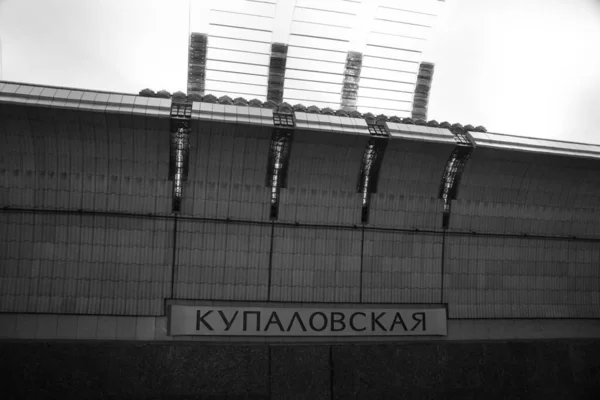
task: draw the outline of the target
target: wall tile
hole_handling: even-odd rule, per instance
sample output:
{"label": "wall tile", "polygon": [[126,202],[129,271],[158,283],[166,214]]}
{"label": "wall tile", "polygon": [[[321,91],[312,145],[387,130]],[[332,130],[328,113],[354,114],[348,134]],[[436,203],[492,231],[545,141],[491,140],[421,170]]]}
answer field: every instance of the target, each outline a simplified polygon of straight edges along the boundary
{"label": "wall tile", "polygon": [[98,316],[86,316],[82,315],[78,316],[77,331],[77,339],[81,339],[86,340],[95,339],[96,335],[98,320]]}
{"label": "wall tile", "polygon": [[155,317],[136,317],[136,329],[135,338],[138,340],[153,340],[155,333]]}
{"label": "wall tile", "polygon": [[117,319],[120,317],[108,316],[100,316],[97,323],[96,338],[99,339],[116,339]]}
{"label": "wall tile", "polygon": [[55,339],[57,334],[58,320],[58,315],[37,315],[37,320],[36,339]]}
{"label": "wall tile", "polygon": [[17,327],[16,334],[17,338],[31,338],[31,339],[35,338],[37,325],[37,316],[32,314],[19,314],[17,320]]}
{"label": "wall tile", "polygon": [[135,317],[117,317],[117,321],[116,340],[134,340],[136,337],[136,326],[137,322]]}
{"label": "wall tile", "polygon": [[0,338],[12,338],[16,337],[17,324],[17,320],[18,314],[0,314]]}
{"label": "wall tile", "polygon": [[77,338],[78,316],[74,315],[59,315],[58,317],[57,334],[57,338],[62,339],[73,339]]}

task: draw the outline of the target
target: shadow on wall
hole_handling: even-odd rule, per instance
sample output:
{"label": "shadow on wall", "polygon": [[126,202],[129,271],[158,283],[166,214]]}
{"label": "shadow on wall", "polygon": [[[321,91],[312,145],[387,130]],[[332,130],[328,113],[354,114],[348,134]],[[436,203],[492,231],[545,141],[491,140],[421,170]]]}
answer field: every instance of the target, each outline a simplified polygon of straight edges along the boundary
{"label": "shadow on wall", "polygon": [[185,399],[189,398],[216,399],[284,399],[469,398],[506,399],[510,398],[553,399],[595,398],[600,392],[600,341],[537,341],[539,342],[433,343],[382,345],[250,346],[179,344],[81,343],[0,343],[0,367],[4,372],[4,399],[36,398],[84,399],[120,398]]}

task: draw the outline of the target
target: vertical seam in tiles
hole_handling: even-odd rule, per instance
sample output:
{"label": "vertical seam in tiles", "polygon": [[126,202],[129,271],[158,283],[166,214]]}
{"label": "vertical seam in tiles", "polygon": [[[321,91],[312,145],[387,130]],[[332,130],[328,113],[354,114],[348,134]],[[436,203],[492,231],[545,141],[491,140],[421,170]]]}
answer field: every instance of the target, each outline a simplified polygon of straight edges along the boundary
{"label": "vertical seam in tiles", "polygon": [[330,400],[334,399],[334,371],[333,354],[332,345],[330,345],[329,348],[329,359],[330,379]]}
{"label": "vertical seam in tiles", "polygon": [[[175,286],[176,270],[177,264],[176,265],[177,242],[177,223],[178,219],[176,215],[174,218],[173,233],[173,243],[172,260],[171,283],[171,287],[170,298],[172,299],[176,297],[174,292]],[[166,308],[165,311],[166,313]]]}
{"label": "vertical seam in tiles", "polygon": [[364,254],[364,246],[365,234],[365,230],[364,226],[362,226],[361,231],[361,251],[360,262],[359,293],[359,303],[362,303],[363,299],[363,276]]}
{"label": "vertical seam in tiles", "polygon": [[273,399],[272,388],[272,348],[271,344],[267,344],[268,352],[268,380],[267,384],[268,388],[269,399]]}
{"label": "vertical seam in tiles", "polygon": [[273,222],[271,222],[271,235],[270,242],[269,261],[268,280],[267,297],[267,301],[271,301],[271,293],[272,271],[273,257],[274,235],[274,229],[275,225],[273,220]]}
{"label": "vertical seam in tiles", "polygon": [[445,241],[447,229],[444,228],[442,234],[442,238],[441,259],[441,275],[440,296],[440,303],[444,304],[444,273],[445,275],[444,267],[445,261],[444,263],[445,255]]}

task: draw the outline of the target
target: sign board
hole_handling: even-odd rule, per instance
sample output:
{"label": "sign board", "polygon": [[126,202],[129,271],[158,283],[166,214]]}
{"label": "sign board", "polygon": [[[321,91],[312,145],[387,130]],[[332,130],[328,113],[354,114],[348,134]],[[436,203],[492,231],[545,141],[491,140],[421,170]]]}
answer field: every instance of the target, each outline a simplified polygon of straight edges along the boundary
{"label": "sign board", "polygon": [[353,308],[313,308],[291,307],[280,308],[272,307],[201,306],[171,305],[169,335],[252,336],[395,336],[447,335],[447,317],[445,308]]}

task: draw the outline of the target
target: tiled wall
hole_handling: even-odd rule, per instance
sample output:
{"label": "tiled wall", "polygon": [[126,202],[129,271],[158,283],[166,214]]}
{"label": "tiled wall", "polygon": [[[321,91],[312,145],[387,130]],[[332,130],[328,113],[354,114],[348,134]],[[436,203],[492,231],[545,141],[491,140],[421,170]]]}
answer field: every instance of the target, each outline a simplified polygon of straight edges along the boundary
{"label": "tiled wall", "polygon": [[449,317],[455,318],[600,318],[600,282],[599,278],[600,250],[597,243],[559,240],[555,239],[457,236],[446,237],[445,260],[444,302],[449,303]]}
{"label": "tiled wall", "polygon": [[0,213],[0,311],[18,312],[71,313],[114,315],[162,315],[164,298],[170,297],[172,256],[172,242],[173,220],[126,218],[103,215],[6,213]]}

